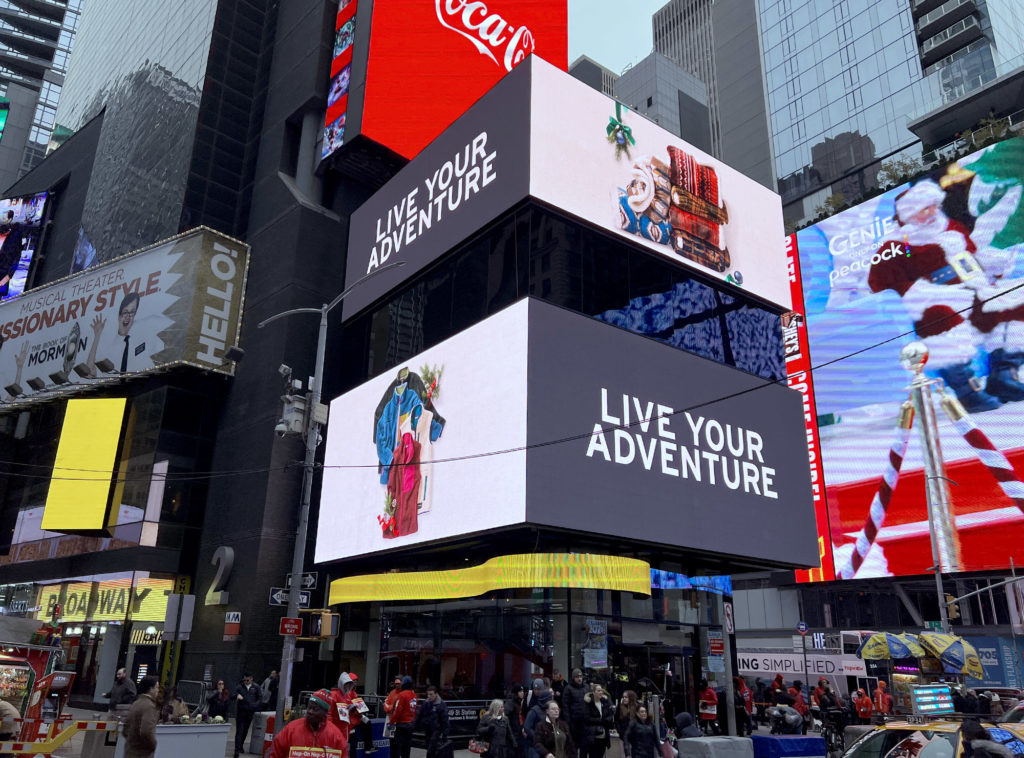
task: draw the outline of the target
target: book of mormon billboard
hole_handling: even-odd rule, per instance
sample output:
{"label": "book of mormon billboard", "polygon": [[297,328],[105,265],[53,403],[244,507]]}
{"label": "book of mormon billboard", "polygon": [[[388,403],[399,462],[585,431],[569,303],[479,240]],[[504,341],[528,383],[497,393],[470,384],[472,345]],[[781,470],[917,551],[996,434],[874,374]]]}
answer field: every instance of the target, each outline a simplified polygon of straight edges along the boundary
{"label": "book of mormon billboard", "polygon": [[383,273],[353,291],[344,303],[344,316],[350,317],[413,276],[520,201],[532,197],[647,250],[670,259],[707,278],[724,282],[785,310],[791,305],[780,197],[769,190],[534,55],[501,80],[351,216],[346,276],[349,284],[391,262],[404,261],[406,265]]}
{"label": "book of mormon billboard", "polygon": [[537,300],[526,298],[339,397],[331,403],[315,561],[331,561],[527,524],[742,557],[749,565],[796,566],[817,563],[809,471],[800,452],[805,446],[801,397],[790,389]]}

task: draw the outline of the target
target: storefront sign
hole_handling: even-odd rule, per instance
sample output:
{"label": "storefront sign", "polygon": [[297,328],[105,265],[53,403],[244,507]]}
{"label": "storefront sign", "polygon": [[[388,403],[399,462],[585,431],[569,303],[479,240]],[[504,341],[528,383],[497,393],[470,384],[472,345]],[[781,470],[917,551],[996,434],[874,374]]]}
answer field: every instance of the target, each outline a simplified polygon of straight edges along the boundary
{"label": "storefront sign", "polygon": [[799,395],[745,373],[530,298],[517,303],[332,401],[316,549],[317,563],[405,547],[505,526],[528,524],[738,556],[749,565],[807,565],[817,560],[808,468],[793,452],[805,442]]}
{"label": "storefront sign", "polygon": [[718,630],[708,630],[707,634],[708,638],[708,654],[711,655],[720,656],[724,655],[724,637],[722,631]]}
{"label": "storefront sign", "polygon": [[804,677],[807,682],[810,677],[828,677],[845,676],[841,657],[837,655],[806,654],[807,666],[804,670],[804,655],[794,653],[777,653],[749,652],[741,649],[737,651],[737,663],[740,674],[761,676],[768,674],[773,676],[780,673],[787,679]]}
{"label": "storefront sign", "polygon": [[18,298],[0,304],[0,333],[4,344],[0,356],[0,384],[5,400],[15,403],[57,391],[77,390],[90,383],[119,380],[123,374],[147,373],[169,365],[182,363],[227,374],[233,373],[233,363],[224,359],[225,348],[237,342],[249,250],[240,242],[203,228],[76,274],[51,285],[35,289]]}
{"label": "storefront sign", "polygon": [[61,605],[60,622],[122,621],[130,614],[133,621],[164,621],[168,594],[173,586],[173,579],[140,578],[136,580],[134,586],[131,579],[112,580],[92,583],[85,582],[48,585],[40,588],[38,597],[36,618],[43,620],[52,619],[56,606]]}

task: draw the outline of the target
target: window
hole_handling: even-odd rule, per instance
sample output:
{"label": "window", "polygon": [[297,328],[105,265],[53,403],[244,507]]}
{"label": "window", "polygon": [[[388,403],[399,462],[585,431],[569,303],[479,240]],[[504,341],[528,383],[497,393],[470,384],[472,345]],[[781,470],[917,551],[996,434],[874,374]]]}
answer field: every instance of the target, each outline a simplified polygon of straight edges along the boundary
{"label": "window", "polygon": [[648,108],[652,106],[653,104],[653,97],[648,96],[646,104]]}
{"label": "window", "polygon": [[957,733],[952,733],[906,729],[894,729],[873,732],[856,743],[847,753],[847,758],[896,758],[906,750],[904,743],[912,740],[916,742],[923,737],[928,742],[916,754],[918,758],[953,758],[958,738]]}

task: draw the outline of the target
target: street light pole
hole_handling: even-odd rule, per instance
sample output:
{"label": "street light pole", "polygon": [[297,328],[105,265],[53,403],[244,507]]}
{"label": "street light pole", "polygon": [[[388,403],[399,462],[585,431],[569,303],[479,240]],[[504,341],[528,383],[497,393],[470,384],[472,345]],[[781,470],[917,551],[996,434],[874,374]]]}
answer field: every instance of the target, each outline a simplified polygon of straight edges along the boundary
{"label": "street light pole", "polygon": [[[287,616],[293,618],[298,616],[301,578],[305,562],[305,554],[316,451],[319,443],[320,423],[316,420],[322,394],[323,369],[325,360],[328,314],[354,289],[370,278],[384,271],[404,265],[402,260],[379,268],[356,281],[331,301],[316,308],[296,308],[276,314],[258,323],[257,328],[261,328],[276,320],[295,314],[318,313],[320,317],[315,363],[306,410],[304,441],[305,449],[302,490],[291,572],[285,583],[288,594]],[[293,668],[296,639],[295,635],[284,635],[279,684],[275,718],[275,731],[283,728],[286,705],[290,707]]]}

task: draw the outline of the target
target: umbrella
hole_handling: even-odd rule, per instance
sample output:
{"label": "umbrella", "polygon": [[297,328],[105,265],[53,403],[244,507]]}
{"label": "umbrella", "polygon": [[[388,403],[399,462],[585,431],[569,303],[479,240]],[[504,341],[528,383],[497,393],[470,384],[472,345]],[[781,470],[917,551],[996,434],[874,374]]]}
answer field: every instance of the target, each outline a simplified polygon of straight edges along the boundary
{"label": "umbrella", "polygon": [[920,643],[930,653],[939,659],[947,669],[966,674],[977,679],[983,679],[985,674],[976,649],[961,637],[955,635],[935,632],[923,632],[918,637]]}
{"label": "umbrella", "polygon": [[872,635],[865,640],[857,651],[857,657],[867,660],[877,660],[911,658],[921,658],[927,655],[926,651],[919,645],[915,636],[907,633],[899,633],[879,632]]}

